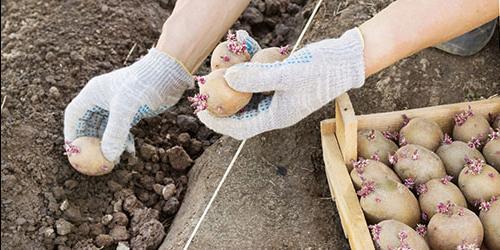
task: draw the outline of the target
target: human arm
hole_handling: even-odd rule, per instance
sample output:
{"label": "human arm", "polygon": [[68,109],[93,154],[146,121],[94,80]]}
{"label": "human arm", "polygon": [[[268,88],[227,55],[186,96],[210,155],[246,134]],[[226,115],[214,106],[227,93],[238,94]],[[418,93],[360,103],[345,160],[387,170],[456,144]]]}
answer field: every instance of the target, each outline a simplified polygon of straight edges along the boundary
{"label": "human arm", "polygon": [[191,74],[202,62],[227,30],[235,21],[248,4],[249,0],[226,1],[222,0],[178,0],[171,16],[165,23],[156,47],[138,61],[127,67],[102,75],[92,78],[76,97],[69,103],[65,111],[64,122],[64,131],[65,143],[69,146],[77,137],[88,136],[102,138],[101,149],[106,159],[117,163],[122,152],[126,149],[130,152],[134,151],[133,139],[129,131],[132,126],[139,122],[142,118],[155,116],[177,103],[185,89],[193,86],[193,79]]}
{"label": "human arm", "polygon": [[364,85],[364,79],[401,59],[425,48],[466,32],[489,21],[497,16],[498,4],[497,0],[460,0],[442,1],[424,0],[420,1],[398,0],[359,27],[348,31],[338,39],[328,39],[307,45],[284,61],[271,64],[256,64],[248,63],[234,66],[228,69],[225,78],[230,86],[241,92],[259,92],[274,91],[274,96],[265,98],[259,105],[258,109],[248,110],[228,118],[217,118],[204,111],[198,113],[199,118],[209,127],[220,133],[229,135],[238,139],[245,139],[269,130],[291,126],[332,100],[344,91]]}

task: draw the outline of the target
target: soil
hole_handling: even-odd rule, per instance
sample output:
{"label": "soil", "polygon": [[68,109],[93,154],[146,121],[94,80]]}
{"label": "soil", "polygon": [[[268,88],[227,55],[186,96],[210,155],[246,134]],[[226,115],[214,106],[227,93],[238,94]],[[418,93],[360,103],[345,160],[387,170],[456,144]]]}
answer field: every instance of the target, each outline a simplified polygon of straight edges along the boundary
{"label": "soil", "polygon": [[[145,120],[133,129],[138,156],[124,154],[121,162],[111,174],[100,177],[86,177],[74,171],[63,154],[63,113],[65,107],[91,77],[131,64],[153,46],[161,31],[162,24],[172,10],[174,1],[122,1],[78,0],[56,1],[1,1],[2,102],[1,155],[2,202],[1,207],[1,247],[7,249],[95,249],[99,247],[113,248],[117,246],[128,246],[134,249],[155,248],[161,243],[183,200],[188,181],[187,173],[192,163],[203,151],[220,137],[201,124],[193,115],[186,98],[173,108],[158,117]],[[234,27],[248,29],[264,47],[293,43],[304,20],[310,13],[310,9],[302,9],[306,1],[263,1],[253,1]],[[208,61],[197,74],[208,73]],[[194,90],[189,90],[184,96],[193,95]],[[172,161],[180,157],[184,162]],[[126,58],[134,45],[130,57]]]}

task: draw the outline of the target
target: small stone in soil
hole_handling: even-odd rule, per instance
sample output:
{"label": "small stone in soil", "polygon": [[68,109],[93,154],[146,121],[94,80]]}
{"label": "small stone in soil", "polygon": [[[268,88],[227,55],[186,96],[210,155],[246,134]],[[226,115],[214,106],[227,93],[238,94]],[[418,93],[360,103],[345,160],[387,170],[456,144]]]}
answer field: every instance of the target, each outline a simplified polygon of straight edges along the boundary
{"label": "small stone in soil", "polygon": [[190,143],[191,137],[189,134],[190,133],[182,133],[178,135],[177,140],[179,144],[183,147],[187,148],[188,147]]}
{"label": "small stone in soil", "polygon": [[71,233],[73,226],[71,223],[63,219],[58,219],[56,222],[56,229],[58,234],[61,235],[66,235],[70,233]]}
{"label": "small stone in soil", "polygon": [[174,169],[178,171],[183,171],[187,169],[193,162],[189,155],[185,152],[183,148],[179,146],[175,146],[167,150],[167,153],[169,161],[173,169]]}
{"label": "small stone in soil", "polygon": [[144,207],[142,203],[134,196],[130,196],[126,198],[123,203],[123,209],[127,212],[132,213],[137,209]]}
{"label": "small stone in soil", "polygon": [[116,225],[125,226],[128,224],[128,219],[127,215],[121,212],[117,212],[113,214],[113,219],[111,223],[112,226]]}
{"label": "small stone in soil", "polygon": [[118,225],[111,229],[110,234],[112,238],[116,241],[123,241],[128,239],[129,237],[129,235],[126,227]]}
{"label": "small stone in soil", "polygon": [[176,192],[176,187],[173,183],[165,186],[164,187],[162,190],[161,194],[162,194],[164,200],[167,200],[174,196]]}
{"label": "small stone in soil", "polygon": [[56,235],[54,229],[52,227],[48,227],[44,229],[43,228],[43,233],[44,237],[49,238],[55,238]]}
{"label": "small stone in soil", "polygon": [[95,244],[99,247],[106,247],[112,245],[114,241],[112,236],[105,234],[101,234],[97,236],[95,240]]}
{"label": "small stone in soil", "polygon": [[155,192],[156,193],[161,195],[162,193],[162,191],[164,187],[163,185],[157,183],[153,185],[153,189]]}
{"label": "small stone in soil", "polygon": [[108,225],[113,219],[113,215],[109,214],[104,215],[101,219],[101,223],[104,225]]}
{"label": "small stone in soil", "polygon": [[157,148],[152,145],[145,143],[143,143],[140,148],[140,150],[139,150],[142,157],[146,160],[151,160],[153,156],[157,154]]}
{"label": "small stone in soil", "polygon": [[168,215],[174,215],[177,211],[179,207],[180,203],[177,198],[173,197],[166,202],[162,209],[162,211],[166,213]]}
{"label": "small stone in soil", "polygon": [[128,250],[130,249],[128,245],[128,242],[124,242],[126,241],[122,242],[119,242],[117,246],[116,250]]}
{"label": "small stone in soil", "polygon": [[60,93],[57,87],[53,86],[49,88],[49,96],[55,98],[56,98],[60,97]]}

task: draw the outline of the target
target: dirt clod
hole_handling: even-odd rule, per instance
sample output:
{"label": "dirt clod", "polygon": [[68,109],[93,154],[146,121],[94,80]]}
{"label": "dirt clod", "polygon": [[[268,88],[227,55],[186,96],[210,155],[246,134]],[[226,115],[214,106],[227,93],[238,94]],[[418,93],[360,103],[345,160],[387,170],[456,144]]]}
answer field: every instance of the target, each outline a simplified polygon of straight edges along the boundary
{"label": "dirt clod", "polygon": [[63,236],[68,234],[72,232],[73,226],[71,223],[63,219],[58,219],[56,222],[56,230],[59,235],[63,235]]}
{"label": "dirt clod", "polygon": [[166,152],[168,156],[169,161],[173,169],[180,171],[184,171],[194,162],[181,146],[175,146],[175,147],[168,149]]}
{"label": "dirt clod", "polygon": [[160,245],[162,241],[165,236],[165,232],[163,227],[161,223],[157,220],[151,220],[143,224],[142,224],[140,228],[135,231],[139,233],[131,239],[131,249],[156,249]]}
{"label": "dirt clod", "polygon": [[112,245],[114,241],[113,237],[107,234],[101,234],[97,236],[95,240],[95,244],[99,247],[106,247]]}
{"label": "dirt clod", "polygon": [[104,225],[108,225],[113,219],[113,215],[109,214],[107,214],[103,216],[101,220],[101,223]]}
{"label": "dirt clod", "polygon": [[115,212],[113,215],[113,220],[111,222],[111,227],[114,227],[115,225],[126,226],[128,223],[129,219],[128,219],[127,215],[121,212]]}
{"label": "dirt clod", "polygon": [[157,148],[152,145],[145,143],[140,147],[140,153],[142,157],[146,160],[151,160],[153,156],[157,154]]}
{"label": "dirt clod", "polygon": [[196,118],[190,115],[179,115],[177,118],[177,125],[183,129],[184,131],[188,131],[194,133],[195,133],[198,131],[199,125]]}
{"label": "dirt clod", "polygon": [[168,214],[175,214],[177,211],[180,205],[180,203],[176,197],[170,197],[172,198],[168,199],[164,206],[163,205],[162,211]]}
{"label": "dirt clod", "polygon": [[128,239],[129,237],[128,231],[126,227],[124,226],[116,225],[118,226],[113,227],[110,232],[110,236],[116,241],[123,241]]}
{"label": "dirt clod", "polygon": [[176,187],[175,185],[171,183],[163,187],[163,188],[161,192],[162,195],[164,200],[168,200],[169,199],[173,196],[175,195],[176,191]]}

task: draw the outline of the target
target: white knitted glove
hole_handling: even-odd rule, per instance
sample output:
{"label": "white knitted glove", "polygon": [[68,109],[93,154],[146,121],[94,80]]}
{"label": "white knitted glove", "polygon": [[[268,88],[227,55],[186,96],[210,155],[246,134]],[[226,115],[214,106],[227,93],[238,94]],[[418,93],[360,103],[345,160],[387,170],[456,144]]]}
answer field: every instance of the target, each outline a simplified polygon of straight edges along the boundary
{"label": "white knitted glove", "polygon": [[298,51],[282,62],[278,62],[270,64],[246,63],[232,66],[227,70],[225,77],[229,85],[240,92],[263,92],[274,91],[274,95],[265,98],[257,104],[257,108],[243,111],[230,117],[220,118],[211,115],[207,110],[198,112],[198,116],[202,122],[215,131],[239,139],[245,139],[266,131],[291,126],[326,104],[342,93],[352,88],[362,87],[365,78],[363,54],[363,40],[359,29],[355,28],[348,31],[338,39],[329,39],[310,44]]}
{"label": "white knitted glove", "polygon": [[165,53],[153,48],[143,58],[129,66],[103,75],[92,78],[76,97],[70,103],[65,110],[64,125],[64,134],[66,143],[70,143],[75,139],[83,136],[102,137],[101,148],[105,157],[109,160],[116,162],[125,149],[130,152],[134,152],[134,144],[133,139],[129,131],[131,127],[139,122],[142,118],[155,116],[177,103],[186,88],[193,86],[193,77],[182,65]]}

